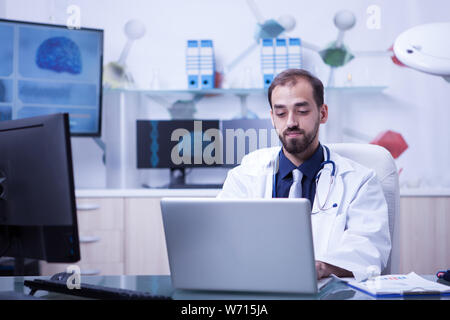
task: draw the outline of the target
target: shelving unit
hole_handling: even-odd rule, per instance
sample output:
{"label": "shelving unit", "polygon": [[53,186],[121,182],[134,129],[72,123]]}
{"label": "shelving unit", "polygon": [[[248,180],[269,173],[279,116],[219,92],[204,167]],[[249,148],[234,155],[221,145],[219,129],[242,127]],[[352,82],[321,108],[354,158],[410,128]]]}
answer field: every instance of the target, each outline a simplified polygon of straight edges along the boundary
{"label": "shelving unit", "polygon": [[[260,88],[235,88],[225,89],[219,88],[204,90],[172,89],[162,90],[153,90],[132,88],[126,89],[120,89],[104,88],[104,123],[105,131],[104,138],[107,175],[107,188],[140,188],[139,181],[139,173],[136,167],[136,120],[139,114],[138,110],[143,98],[149,98],[166,107],[171,114],[173,119],[177,119],[177,112],[183,112],[183,107],[195,109],[195,104],[201,99],[205,100],[209,97],[221,97],[233,96],[239,98],[240,114],[241,118],[252,118],[256,116],[247,106],[247,100],[250,95],[262,96],[267,94],[267,90]],[[334,97],[344,94],[381,94],[388,86],[350,86],[346,87],[325,87],[325,98],[332,101]],[[329,121],[335,126],[330,129],[328,124],[322,131],[325,137],[342,135],[342,114],[337,114]],[[188,118],[196,112],[184,112],[179,118]],[[174,103],[166,102],[167,97],[178,100]],[[173,107],[178,101],[177,110]],[[331,142],[339,142],[337,139]]]}
{"label": "shelving unit", "polygon": [[[135,93],[145,94],[155,96],[178,95],[184,94],[199,95],[236,95],[267,94],[267,89],[259,88],[232,88],[226,89],[222,88],[206,89],[174,89],[156,90],[132,88],[127,89],[113,88],[104,88],[104,93],[112,92]],[[387,86],[344,86],[340,87],[325,87],[325,91],[341,91],[359,93],[378,93],[388,88]]]}

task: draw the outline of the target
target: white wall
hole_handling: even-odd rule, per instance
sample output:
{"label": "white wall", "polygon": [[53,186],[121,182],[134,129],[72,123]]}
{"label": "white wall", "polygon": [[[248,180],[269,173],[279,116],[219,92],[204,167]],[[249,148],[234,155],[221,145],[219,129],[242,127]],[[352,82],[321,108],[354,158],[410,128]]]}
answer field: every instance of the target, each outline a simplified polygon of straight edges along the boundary
{"label": "white wall", "polygon": [[[137,18],[145,23],[147,30],[145,37],[136,42],[127,61],[140,88],[149,88],[153,69],[159,71],[161,87],[165,89],[185,88],[185,45],[187,39],[213,39],[217,61],[226,65],[251,44],[255,30],[255,20],[244,0],[164,0],[7,0],[0,3],[0,11],[6,18],[31,21],[65,23],[67,18],[66,9],[69,4],[77,4],[81,9],[81,22],[83,26],[105,29],[105,63],[117,59],[126,40],[122,27],[130,18]],[[327,126],[348,127],[370,137],[374,137],[382,131],[390,129],[402,133],[410,147],[396,162],[402,169],[401,180],[402,186],[417,187],[450,187],[450,171],[446,169],[450,159],[449,128],[447,124],[450,120],[449,110],[450,86],[443,79],[394,65],[388,57],[356,59],[336,72],[336,85],[343,85],[348,74],[352,73],[354,85],[384,85],[389,87],[381,95],[367,94],[348,94],[326,97],[332,115]],[[441,21],[449,21],[450,2],[443,0],[422,1],[418,0],[352,0],[334,1],[256,0],[263,14],[268,18],[275,18],[286,13],[294,15],[297,21],[296,28],[288,34],[323,47],[336,38],[337,31],[333,24],[333,16],[339,9],[348,9],[354,12],[357,18],[357,25],[345,35],[345,44],[355,51],[372,50],[385,50],[392,45],[397,35],[406,29],[419,24]],[[92,139],[73,138],[73,150],[76,187],[103,187],[105,179],[105,170],[101,160],[101,151]],[[250,69],[255,86],[261,86],[259,51],[255,51],[227,76],[227,82],[232,85],[238,83],[244,71]],[[239,112],[236,102],[229,98],[215,101],[213,107],[203,101],[199,105],[199,117],[209,118],[217,117],[217,111],[227,118]],[[314,52],[304,50],[305,67],[318,74],[326,84],[329,70]],[[381,28],[373,30],[366,26],[368,5],[378,5],[381,10]],[[264,97],[253,97],[249,106],[261,116],[265,116],[268,107]],[[160,106],[148,102],[151,107],[153,117],[168,117],[167,112]],[[156,185],[167,177],[167,172],[147,173]],[[214,170],[208,174],[224,177],[223,171]],[[344,135],[343,141],[362,141]]]}

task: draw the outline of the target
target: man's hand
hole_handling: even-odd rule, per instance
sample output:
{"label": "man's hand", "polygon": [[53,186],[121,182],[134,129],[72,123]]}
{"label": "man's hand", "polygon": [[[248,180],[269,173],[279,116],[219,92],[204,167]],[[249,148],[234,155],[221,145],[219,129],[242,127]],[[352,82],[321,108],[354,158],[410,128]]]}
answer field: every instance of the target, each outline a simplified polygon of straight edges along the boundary
{"label": "man's hand", "polygon": [[318,279],[319,279],[330,276],[332,274],[333,274],[339,277],[353,277],[353,273],[349,271],[327,263],[320,261],[316,261],[316,270]]}

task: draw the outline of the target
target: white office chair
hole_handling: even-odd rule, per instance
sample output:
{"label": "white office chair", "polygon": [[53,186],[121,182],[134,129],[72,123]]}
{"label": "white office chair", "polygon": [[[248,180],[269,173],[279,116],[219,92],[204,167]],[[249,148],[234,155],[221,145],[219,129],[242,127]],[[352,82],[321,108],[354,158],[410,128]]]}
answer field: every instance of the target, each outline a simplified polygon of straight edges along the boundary
{"label": "white office chair", "polygon": [[399,215],[400,205],[399,179],[396,165],[394,160],[390,153],[384,148],[380,146],[371,144],[347,143],[337,143],[335,144],[327,144],[328,147],[335,152],[375,171],[380,182],[387,202],[388,208],[389,228],[392,244],[392,248],[387,265],[381,274],[388,274],[397,273],[398,269],[398,253],[397,249],[398,243],[397,236],[397,232],[394,232],[395,223]]}

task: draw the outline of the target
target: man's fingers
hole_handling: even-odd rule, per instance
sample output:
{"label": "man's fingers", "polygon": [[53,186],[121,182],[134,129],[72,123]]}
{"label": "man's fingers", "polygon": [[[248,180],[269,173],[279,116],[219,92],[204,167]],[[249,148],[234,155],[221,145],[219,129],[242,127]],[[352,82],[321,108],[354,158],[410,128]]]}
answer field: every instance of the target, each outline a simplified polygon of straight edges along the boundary
{"label": "man's fingers", "polygon": [[316,265],[317,278],[320,279],[323,277],[325,265],[321,262],[320,261],[316,261],[315,265]]}

